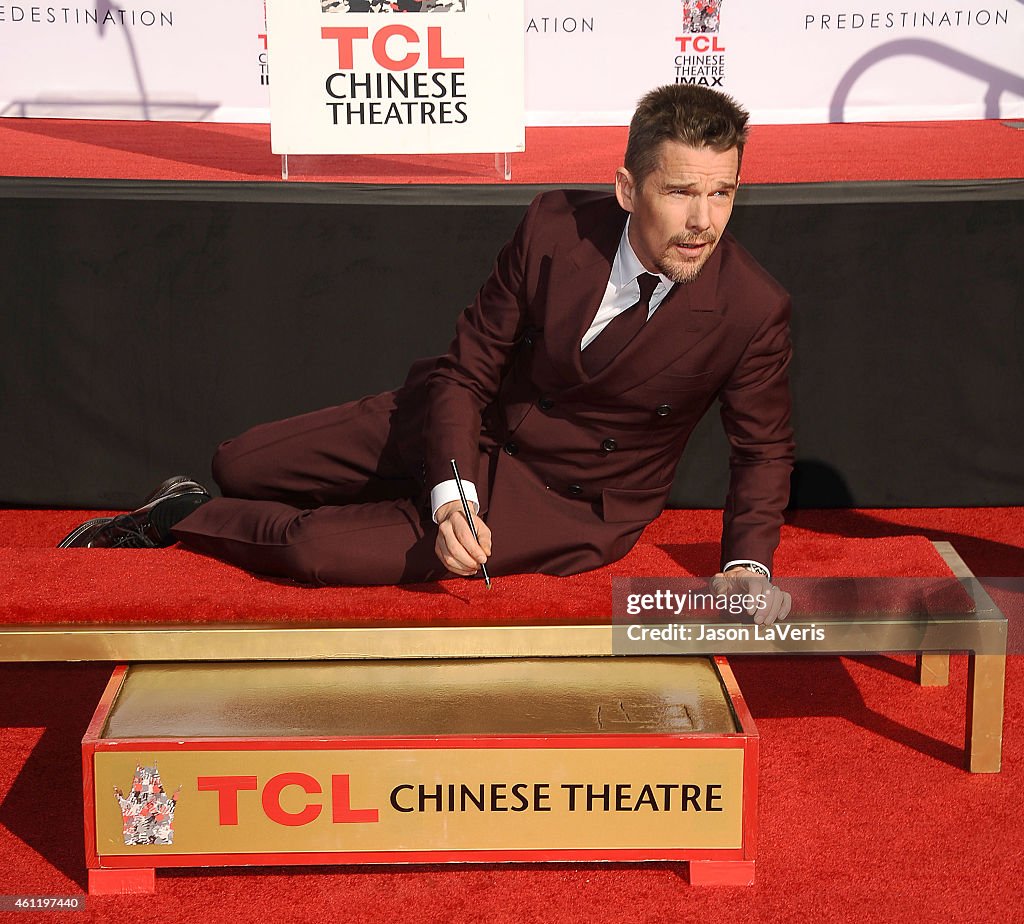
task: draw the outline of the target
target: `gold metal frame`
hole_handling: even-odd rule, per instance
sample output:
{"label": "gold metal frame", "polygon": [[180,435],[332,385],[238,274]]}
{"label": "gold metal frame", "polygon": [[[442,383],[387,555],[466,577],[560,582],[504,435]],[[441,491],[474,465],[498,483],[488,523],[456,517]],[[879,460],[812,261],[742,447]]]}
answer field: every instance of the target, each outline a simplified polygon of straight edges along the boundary
{"label": "gold metal frame", "polygon": [[[616,627],[606,624],[439,627],[353,627],[288,622],[280,624],[140,624],[136,625],[76,624],[36,625],[0,628],[0,662],[83,661],[222,661],[437,658],[603,657],[626,653],[616,643]],[[919,651],[919,678],[923,685],[944,685],[948,680],[948,652],[965,650],[970,654],[966,748],[972,772],[996,772],[1000,769],[1007,632],[1007,620],[976,581],[965,584],[975,601],[974,614],[930,620],[923,629],[920,619],[895,620],[887,616],[860,615],[849,621],[829,622],[826,641],[791,641],[775,647],[755,640],[688,642],[686,654],[747,654],[786,653],[844,654],[892,651]],[[948,542],[933,543],[955,577],[966,582],[974,576]]]}

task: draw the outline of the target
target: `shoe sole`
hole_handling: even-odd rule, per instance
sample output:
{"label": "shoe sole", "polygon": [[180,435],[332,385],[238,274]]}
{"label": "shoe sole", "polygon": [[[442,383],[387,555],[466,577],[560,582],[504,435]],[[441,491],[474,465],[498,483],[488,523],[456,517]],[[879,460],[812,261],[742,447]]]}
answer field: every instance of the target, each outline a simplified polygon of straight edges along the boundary
{"label": "shoe sole", "polygon": [[189,476],[179,476],[171,476],[163,482],[144,499],[139,509],[144,510],[158,499],[161,499],[174,488],[180,486],[182,490],[175,492],[179,495],[191,493],[209,493],[204,487]]}
{"label": "shoe sole", "polygon": [[160,503],[166,500],[190,494],[200,494],[210,497],[207,489],[198,483],[182,476],[175,476],[165,481],[147,497],[141,506],[132,511],[132,515],[147,513]]}
{"label": "shoe sole", "polygon": [[58,545],[57,548],[66,548],[71,547],[76,540],[86,532],[98,524],[111,522],[115,517],[97,517],[89,520],[81,524],[64,538]]}

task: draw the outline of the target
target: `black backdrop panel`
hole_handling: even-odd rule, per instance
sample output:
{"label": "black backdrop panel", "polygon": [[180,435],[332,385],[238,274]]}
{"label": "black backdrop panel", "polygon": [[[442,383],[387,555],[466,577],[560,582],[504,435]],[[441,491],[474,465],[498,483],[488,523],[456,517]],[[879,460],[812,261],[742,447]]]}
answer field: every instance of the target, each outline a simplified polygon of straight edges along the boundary
{"label": "black backdrop panel", "polygon": [[[166,475],[183,470],[205,478],[215,444],[257,422],[337,403],[398,384],[412,359],[444,350],[457,314],[473,295],[525,208],[516,201],[390,202],[368,193],[365,202],[170,201],[55,197],[0,198],[2,338],[0,380],[0,503],[128,508]],[[1024,225],[1021,200],[988,201],[751,204],[738,206],[731,229],[793,294],[796,357],[793,373],[799,460],[794,497],[797,506],[1024,504],[1024,377],[1021,364]],[[719,506],[725,496],[727,451],[716,417],[701,424],[681,465],[672,501],[678,505]]]}

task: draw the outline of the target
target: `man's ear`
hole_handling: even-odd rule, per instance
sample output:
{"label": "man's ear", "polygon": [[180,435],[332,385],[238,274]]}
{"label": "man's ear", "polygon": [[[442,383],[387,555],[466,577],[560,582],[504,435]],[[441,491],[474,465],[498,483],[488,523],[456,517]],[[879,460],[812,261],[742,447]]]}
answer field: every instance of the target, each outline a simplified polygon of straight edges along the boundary
{"label": "man's ear", "polygon": [[626,211],[632,213],[634,210],[634,203],[635,185],[633,177],[629,170],[624,167],[621,167],[616,170],[615,177],[615,193],[617,200],[622,208]]}

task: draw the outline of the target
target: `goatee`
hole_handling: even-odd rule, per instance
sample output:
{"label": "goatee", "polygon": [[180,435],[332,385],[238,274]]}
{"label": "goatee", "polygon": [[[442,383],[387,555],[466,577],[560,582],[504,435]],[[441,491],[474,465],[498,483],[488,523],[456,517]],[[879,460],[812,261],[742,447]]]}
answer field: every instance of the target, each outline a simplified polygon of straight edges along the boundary
{"label": "goatee", "polygon": [[[660,272],[677,283],[686,284],[696,280],[713,252],[717,239],[716,235],[710,230],[700,234],[680,234],[671,239],[657,267]],[[691,261],[681,259],[674,248],[689,244],[703,244],[708,245],[702,250],[700,259]]]}

